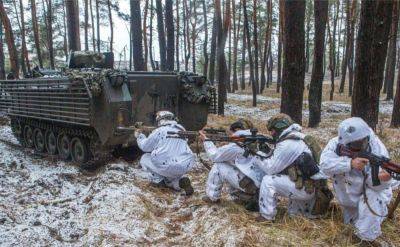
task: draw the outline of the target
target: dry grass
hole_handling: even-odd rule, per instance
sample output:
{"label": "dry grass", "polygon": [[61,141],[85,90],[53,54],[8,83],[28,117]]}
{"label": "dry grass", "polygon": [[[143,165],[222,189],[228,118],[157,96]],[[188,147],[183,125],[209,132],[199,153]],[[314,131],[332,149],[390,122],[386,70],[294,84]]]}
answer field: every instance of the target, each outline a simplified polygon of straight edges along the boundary
{"label": "dry grass", "polygon": [[[286,203],[284,200],[280,202],[276,222],[267,224],[258,223],[255,220],[256,215],[245,211],[242,207],[235,204],[229,201],[224,201],[218,209],[224,217],[229,217],[230,221],[236,227],[242,231],[243,235],[239,245],[242,246],[267,246],[265,245],[277,246],[359,246],[359,244],[353,235],[353,230],[351,226],[343,224],[342,220],[341,211],[336,202],[333,203],[330,213],[323,219],[310,220],[302,217],[289,217],[286,213]],[[400,148],[398,140],[400,139],[400,129],[389,128],[390,120],[390,116],[381,114],[379,124],[377,128],[377,133],[384,143],[390,152],[393,160],[400,162]],[[335,115],[323,119],[318,128],[310,128],[304,127],[304,132],[315,136],[323,147],[332,137],[337,136],[337,127],[340,122],[348,117],[347,115]],[[394,246],[400,246],[400,239],[399,235],[400,223],[398,220],[400,213],[398,209],[394,220],[386,220],[383,224],[383,234],[381,238]],[[209,115],[209,125],[215,127],[226,127],[240,116],[225,116]],[[252,118],[250,118],[261,133],[268,133],[266,129],[265,122]],[[351,99],[346,96],[335,93],[334,100],[344,102],[350,103]],[[281,97],[275,92],[275,88],[270,88],[265,91],[263,95],[271,97]],[[229,103],[239,105],[245,107],[251,107],[251,102],[229,100]],[[328,100],[330,85],[324,85],[324,100]],[[280,107],[273,105],[268,105],[268,109]],[[258,107],[262,109],[267,106],[260,104]],[[307,126],[306,118],[303,125]]]}

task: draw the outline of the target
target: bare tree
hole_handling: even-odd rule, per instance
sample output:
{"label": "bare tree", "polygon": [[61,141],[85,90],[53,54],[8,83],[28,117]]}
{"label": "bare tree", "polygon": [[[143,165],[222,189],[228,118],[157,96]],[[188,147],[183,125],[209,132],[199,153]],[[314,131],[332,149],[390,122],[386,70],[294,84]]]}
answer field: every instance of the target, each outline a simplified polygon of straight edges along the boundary
{"label": "bare tree", "polygon": [[39,63],[39,67],[42,68],[43,68],[43,64],[41,48],[39,37],[40,36],[39,32],[38,23],[37,17],[36,4],[35,0],[32,0],[30,1],[31,5],[30,4],[31,8],[32,23],[32,27],[34,38],[35,47],[38,61]]}
{"label": "bare tree", "polygon": [[97,51],[100,52],[101,50],[101,44],[100,27],[100,0],[95,0],[96,6],[95,4],[96,12],[96,22],[97,38]]}
{"label": "bare tree", "polygon": [[171,0],[166,0],[165,3],[165,26],[167,34],[167,40],[166,44],[167,48],[166,53],[166,70],[171,71],[175,70],[174,69],[175,41],[175,34],[173,18],[173,1]]}
{"label": "bare tree", "polygon": [[88,0],[84,0],[84,33],[85,47],[85,51],[88,51],[89,49],[89,40],[88,36],[89,22],[89,2]]}
{"label": "bare tree", "polygon": [[248,16],[247,9],[247,2],[246,0],[242,0],[243,11],[244,15],[244,27],[246,39],[248,53],[248,57],[250,68],[250,80],[252,88],[252,92],[253,96],[252,105],[255,107],[257,104],[257,86],[254,75],[255,70],[254,69],[254,64],[252,54],[250,33]]}
{"label": "bare tree", "polygon": [[314,12],[315,24],[314,47],[314,59],[311,78],[309,93],[309,113],[310,111],[309,120],[309,127],[316,127],[320,123],[321,119],[321,108],[322,96],[323,70],[323,60],[325,45],[325,37],[326,25],[328,18],[328,13],[329,1],[324,1],[314,0]]}
{"label": "bare tree", "polygon": [[4,47],[3,37],[4,35],[2,22],[0,19],[0,79],[3,80],[6,78],[5,69],[5,58],[4,51],[3,47]]}
{"label": "bare tree", "polygon": [[160,55],[160,66],[162,71],[164,71],[167,69],[166,64],[166,44],[165,31],[164,22],[163,9],[161,0],[156,0],[157,25],[158,35],[158,36]]}
{"label": "bare tree", "polygon": [[149,0],[146,0],[145,5],[144,13],[143,18],[143,37],[144,55],[144,71],[147,71],[148,59],[148,55],[149,51],[148,47],[147,30],[148,8],[149,10]]}
{"label": "bare tree", "polygon": [[393,1],[380,1],[376,2],[364,0],[361,5],[361,15],[356,54],[356,61],[354,87],[352,99],[352,116],[362,117],[374,130],[378,121],[379,103],[379,96],[382,85],[384,69],[391,23]]}
{"label": "bare tree", "polygon": [[226,94],[226,90],[225,85],[227,78],[227,68],[225,56],[225,51],[224,53],[229,27],[230,29],[231,14],[230,1],[225,1],[225,6],[224,19],[222,22],[221,9],[221,4],[220,0],[214,0],[215,11],[215,15],[217,28],[217,32],[218,36],[217,41],[218,41],[217,48],[218,75],[218,114],[223,116],[224,112],[224,105]]}
{"label": "bare tree", "polygon": [[388,54],[386,62],[386,67],[384,85],[384,90],[387,94],[387,100],[392,100],[393,98],[393,92],[395,72],[396,58],[397,35],[399,15],[399,2],[397,1],[393,1],[393,6],[392,19],[389,44],[388,50]]}
{"label": "bare tree", "polygon": [[21,55],[22,61],[20,62],[25,63],[23,62],[24,60],[27,68],[27,72],[30,73],[31,71],[30,64],[27,47],[26,42],[25,20],[24,13],[24,8],[22,0],[20,0],[19,3],[20,8],[21,24],[21,33],[22,51],[22,57]]}
{"label": "bare tree", "polygon": [[283,4],[284,6],[284,25],[283,34],[284,38],[283,47],[284,51],[282,85],[282,89],[281,112],[288,114],[296,122],[300,124],[302,123],[302,114],[303,98],[305,69],[305,32],[304,28],[305,12],[305,1],[303,0],[293,1],[285,0]]}
{"label": "bare tree", "polygon": [[236,21],[236,7],[235,2],[236,1],[232,0],[233,18],[233,27],[234,33],[233,38],[234,42],[233,53],[233,76],[232,91],[234,92],[239,89],[238,88],[238,82],[237,67],[238,51],[239,35],[241,19],[241,5],[239,2],[238,21]]}
{"label": "bare tree", "polygon": [[79,19],[79,10],[78,1],[76,0],[66,0],[65,3],[68,27],[68,38],[69,50],[76,51],[80,51],[81,49],[80,40]]}
{"label": "bare tree", "polygon": [[256,88],[256,93],[258,94],[260,89],[259,86],[259,63],[258,65],[259,58],[258,35],[257,10],[258,2],[257,0],[253,0],[253,35],[254,55],[254,76]]}
{"label": "bare tree", "polygon": [[90,10],[91,21],[92,31],[92,39],[93,51],[96,51],[96,45],[95,30],[95,26],[93,10],[93,5],[92,0],[89,0]]}
{"label": "bare tree", "polygon": [[143,71],[145,68],[144,60],[143,55],[142,36],[141,21],[140,0],[131,0],[130,4],[131,18],[131,28],[132,40],[133,56],[134,70],[139,71]]}
{"label": "bare tree", "polygon": [[207,75],[208,73],[208,65],[209,61],[208,52],[207,45],[208,47],[208,24],[207,11],[206,0],[203,0],[202,4],[203,8],[204,29],[204,37],[203,50],[204,62],[203,71],[203,75]]}
{"label": "bare tree", "polygon": [[215,14],[214,13],[213,22],[212,33],[211,40],[210,57],[209,72],[208,76],[211,83],[214,84],[215,76],[215,65],[216,55],[216,51],[217,41],[216,43],[217,37],[217,23]]}
{"label": "bare tree", "polygon": [[108,15],[109,19],[110,33],[110,48],[109,48],[112,53],[113,51],[114,33],[113,24],[112,11],[111,4],[111,0],[107,0]]}
{"label": "bare tree", "polygon": [[16,78],[20,77],[19,76],[18,56],[17,54],[14,37],[14,33],[13,33],[10,20],[7,15],[7,13],[4,7],[3,0],[0,0],[0,16],[2,23],[4,27],[6,41],[8,49],[10,63],[11,71]]}

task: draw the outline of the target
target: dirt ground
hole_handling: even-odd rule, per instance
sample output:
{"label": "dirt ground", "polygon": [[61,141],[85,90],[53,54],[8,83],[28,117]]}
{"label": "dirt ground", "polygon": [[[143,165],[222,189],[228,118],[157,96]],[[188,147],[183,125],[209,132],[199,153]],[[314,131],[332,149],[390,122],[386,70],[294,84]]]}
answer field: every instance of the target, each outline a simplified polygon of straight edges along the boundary
{"label": "dirt ground", "polygon": [[[200,200],[204,193],[207,171],[199,162],[189,175],[194,184],[195,194],[189,198],[177,192],[151,186],[136,161],[128,161],[116,159],[94,172],[89,173],[81,170],[73,164],[39,156],[28,150],[0,142],[0,246],[199,246],[358,246],[352,236],[352,227],[342,224],[340,210],[334,201],[329,214],[324,219],[310,220],[300,217],[288,217],[285,209],[286,203],[283,199],[279,204],[277,220],[274,224],[259,223],[254,220],[257,214],[248,212],[225,196],[220,204],[209,205]],[[261,132],[265,132],[265,120],[279,111],[279,99],[268,91],[258,99],[259,105],[256,109],[251,107],[251,96],[246,92],[229,94],[225,117],[213,115],[209,116],[209,125],[215,127],[226,127],[232,120],[245,116],[251,118]],[[324,101],[322,123],[315,129],[304,128],[304,132],[312,134],[324,145],[329,139],[335,136],[338,123],[349,116],[351,107],[348,100],[336,99],[332,102]],[[391,102],[382,101],[380,112],[381,118],[377,132],[387,146],[394,160],[400,161],[400,148],[398,144],[400,129],[389,129]],[[382,239],[394,246],[400,246],[400,236],[399,209],[396,213],[396,219],[384,221]],[[2,121],[0,127],[0,139],[16,142],[6,121]],[[306,106],[303,115],[306,121],[308,114]]]}

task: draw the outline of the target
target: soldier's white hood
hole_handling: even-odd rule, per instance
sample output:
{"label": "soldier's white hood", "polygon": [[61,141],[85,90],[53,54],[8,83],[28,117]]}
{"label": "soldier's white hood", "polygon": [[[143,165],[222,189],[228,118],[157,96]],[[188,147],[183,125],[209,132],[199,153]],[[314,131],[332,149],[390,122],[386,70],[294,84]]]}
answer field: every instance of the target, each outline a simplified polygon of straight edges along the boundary
{"label": "soldier's white hood", "polygon": [[353,117],[345,120],[340,123],[338,129],[338,140],[340,144],[344,144],[345,145],[352,142],[362,139],[369,136],[372,137],[374,136],[373,131],[363,119],[357,117]]}

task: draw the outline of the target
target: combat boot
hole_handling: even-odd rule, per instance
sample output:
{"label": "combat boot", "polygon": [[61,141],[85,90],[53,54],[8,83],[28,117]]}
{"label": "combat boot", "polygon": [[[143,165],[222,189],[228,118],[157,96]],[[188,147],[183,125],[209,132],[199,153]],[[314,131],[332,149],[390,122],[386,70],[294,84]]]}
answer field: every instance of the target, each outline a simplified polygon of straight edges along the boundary
{"label": "combat boot", "polygon": [[194,190],[191,184],[191,182],[189,178],[185,177],[184,177],[179,180],[179,186],[181,189],[185,191],[186,196],[191,196],[194,192]]}
{"label": "combat boot", "polygon": [[248,177],[245,177],[239,181],[239,185],[246,193],[250,194],[254,194],[256,193],[258,189],[257,187],[252,180]]}

